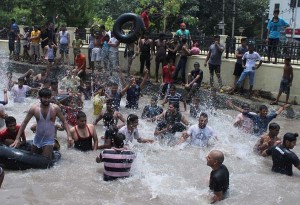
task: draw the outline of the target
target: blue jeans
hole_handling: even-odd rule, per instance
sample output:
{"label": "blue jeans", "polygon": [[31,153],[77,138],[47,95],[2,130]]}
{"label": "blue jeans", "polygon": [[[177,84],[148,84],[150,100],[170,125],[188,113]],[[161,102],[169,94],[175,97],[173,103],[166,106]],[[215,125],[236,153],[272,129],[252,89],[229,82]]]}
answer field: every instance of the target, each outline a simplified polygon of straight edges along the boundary
{"label": "blue jeans", "polygon": [[241,75],[238,81],[237,80],[237,85],[240,86],[241,86],[244,80],[248,75],[249,77],[249,85],[252,86],[253,86],[254,82],[255,71],[244,70]]}

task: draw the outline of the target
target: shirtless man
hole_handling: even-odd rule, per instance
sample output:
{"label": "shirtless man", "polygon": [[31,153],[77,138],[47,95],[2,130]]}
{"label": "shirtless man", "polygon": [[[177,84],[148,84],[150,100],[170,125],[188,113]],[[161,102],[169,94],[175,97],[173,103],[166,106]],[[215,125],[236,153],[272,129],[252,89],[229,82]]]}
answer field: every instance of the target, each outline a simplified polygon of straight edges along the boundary
{"label": "shirtless man", "polygon": [[177,65],[174,76],[174,81],[178,80],[177,79],[178,74],[181,69],[181,75],[182,83],[185,84],[186,84],[186,80],[185,73],[186,68],[187,58],[190,54],[190,49],[188,49],[188,46],[186,38],[182,39],[182,47],[180,53],[180,59]]}
{"label": "shirtless man", "polygon": [[118,128],[120,128],[125,125],[125,119],[121,113],[113,109],[113,101],[112,99],[108,99],[106,102],[106,111],[102,111],[99,116],[97,116],[96,120],[92,123],[95,125],[102,119],[106,112],[107,113],[112,114],[113,116],[114,124],[117,125],[119,119],[122,123],[123,124],[118,125]]}
{"label": "shirtless man", "polygon": [[280,97],[282,93],[286,93],[286,99],[285,103],[288,104],[289,97],[290,93],[290,87],[292,86],[293,76],[293,68],[291,65],[291,59],[290,57],[286,57],[284,62],[283,73],[282,80],[281,80],[279,92],[277,97],[276,100],[270,103],[272,105],[277,105]]}
{"label": "shirtless man", "polygon": [[36,117],[37,125],[36,134],[33,140],[32,151],[34,153],[40,153],[44,156],[51,160],[52,158],[52,153],[54,144],[55,132],[55,121],[57,116],[61,120],[66,131],[67,135],[68,146],[70,146],[72,139],[69,128],[68,124],[62,113],[61,109],[55,104],[50,104],[51,94],[51,90],[46,88],[42,88],[39,92],[40,103],[32,105],[27,114],[23,122],[22,123],[18,133],[14,142],[10,147],[18,147],[19,145],[21,135],[24,131],[28,123],[34,115],[35,119]]}
{"label": "shirtless man", "polygon": [[258,155],[262,155],[263,152],[273,146],[279,145],[281,143],[281,139],[278,137],[279,129],[280,131],[280,126],[276,123],[270,123],[269,126],[269,132],[266,134],[261,136],[261,137],[258,141],[254,148],[254,151],[256,151],[260,154]]}
{"label": "shirtless man", "polygon": [[146,63],[146,67],[150,72],[150,67],[153,54],[153,43],[152,39],[149,39],[149,32],[146,31],[144,34],[143,39],[142,37],[139,41],[139,45],[140,63],[140,75],[142,76],[144,72],[145,63]]}
{"label": "shirtless man", "polygon": [[[98,146],[98,139],[96,131],[94,125],[90,124],[87,124],[87,118],[85,113],[81,111],[78,111],[77,116],[77,125],[71,128],[70,132],[73,140],[74,140],[74,148],[75,148],[81,151],[85,151],[96,150]],[[93,140],[94,144],[92,146],[92,142]]]}
{"label": "shirtless man", "polygon": [[[155,61],[156,63],[156,68],[155,72],[156,82],[158,82],[158,74],[160,62],[162,64],[162,68],[165,64],[166,62],[166,51],[167,47],[165,38],[165,34],[164,33],[160,33],[159,35],[159,39],[155,40],[154,45],[154,54],[156,54]],[[156,50],[156,53],[155,52]]]}

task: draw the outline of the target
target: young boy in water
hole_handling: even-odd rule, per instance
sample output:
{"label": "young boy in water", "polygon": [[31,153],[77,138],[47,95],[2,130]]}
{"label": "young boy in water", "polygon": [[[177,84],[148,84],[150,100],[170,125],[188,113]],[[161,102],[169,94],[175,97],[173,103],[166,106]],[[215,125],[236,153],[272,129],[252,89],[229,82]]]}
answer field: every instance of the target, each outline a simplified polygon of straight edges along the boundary
{"label": "young boy in water", "polygon": [[280,131],[280,126],[276,123],[270,123],[269,128],[269,133],[266,134],[262,136],[261,137],[258,141],[254,148],[260,155],[266,150],[273,146],[275,146],[281,143],[279,136],[278,138],[279,129]]}
{"label": "young boy in water", "polygon": [[115,179],[125,178],[130,176],[130,173],[131,165],[136,156],[134,152],[125,148],[124,149],[124,145],[125,135],[124,134],[118,133],[119,134],[113,136],[114,146],[114,147],[110,149],[106,149],[101,152],[99,156],[97,156],[96,161],[97,163],[104,162],[104,167],[103,180],[106,181],[117,180]]}
{"label": "young boy in water", "polygon": [[134,114],[129,114],[129,115],[127,118],[127,125],[122,127],[118,132],[119,133],[124,134],[125,136],[124,142],[125,144],[132,143],[133,139],[135,139],[140,143],[152,143],[155,141],[151,139],[140,138],[139,132],[137,128],[139,122],[138,121],[138,116]]}
{"label": "young boy in water", "polygon": [[[15,140],[17,135],[20,128],[20,127],[21,126],[16,124],[16,120],[14,117],[10,116],[9,116],[5,118],[5,120],[6,128],[0,131],[0,144],[6,144],[4,145],[10,146]],[[26,139],[24,131],[21,135],[21,141],[20,145],[22,145],[26,143]]]}
{"label": "young boy in water", "polygon": [[285,103],[287,104],[289,99],[290,91],[290,87],[292,86],[293,76],[293,68],[291,65],[291,59],[290,57],[286,57],[284,62],[283,73],[282,80],[281,80],[279,92],[277,96],[276,100],[270,103],[272,105],[277,105],[280,97],[282,93],[286,93],[286,99]]}

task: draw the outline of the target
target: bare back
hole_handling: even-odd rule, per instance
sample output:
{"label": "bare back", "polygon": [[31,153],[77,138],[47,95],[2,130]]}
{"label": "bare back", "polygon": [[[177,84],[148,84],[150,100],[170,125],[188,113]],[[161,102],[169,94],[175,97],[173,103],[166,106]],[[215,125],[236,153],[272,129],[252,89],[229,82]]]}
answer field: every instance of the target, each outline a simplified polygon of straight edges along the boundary
{"label": "bare back", "polygon": [[283,78],[286,79],[291,80],[293,77],[293,67],[290,65],[284,65],[283,70]]}

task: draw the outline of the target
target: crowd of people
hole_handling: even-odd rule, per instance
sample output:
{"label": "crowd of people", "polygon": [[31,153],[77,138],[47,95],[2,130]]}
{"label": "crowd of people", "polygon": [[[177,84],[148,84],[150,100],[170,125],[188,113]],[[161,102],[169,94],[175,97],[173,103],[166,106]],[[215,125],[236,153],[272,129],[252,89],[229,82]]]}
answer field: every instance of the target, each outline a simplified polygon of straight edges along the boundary
{"label": "crowd of people", "polygon": [[[215,129],[208,125],[209,113],[203,112],[203,105],[200,101],[199,91],[203,78],[203,72],[200,68],[200,63],[196,62],[192,71],[185,77],[187,57],[192,54],[197,54],[197,49],[192,49],[193,43],[186,26],[183,22],[172,41],[166,41],[163,33],[155,40],[150,39],[147,30],[137,43],[127,44],[124,55],[128,60],[125,72],[128,74],[126,79],[119,65],[118,47],[120,43],[111,32],[106,31],[104,26],[94,27],[89,40],[88,62],[91,69],[99,72],[91,81],[86,80],[87,58],[81,53],[82,41],[77,34],[71,44],[70,35],[63,25],[57,34],[53,28],[53,24],[49,23],[41,32],[36,25],[26,41],[26,47],[30,41],[31,62],[37,62],[41,58],[39,49],[40,43],[44,52],[44,58],[49,62],[47,68],[36,75],[32,69],[19,77],[17,82],[12,81],[12,73],[8,73],[8,91],[4,89],[4,99],[0,108],[0,124],[2,129],[0,133],[0,143],[17,148],[26,142],[25,130],[28,123],[33,116],[37,123],[33,129],[35,134],[31,151],[51,159],[53,149],[58,149],[56,131],[65,130],[67,134],[67,143],[69,148],[74,148],[81,151],[102,150],[100,154],[96,159],[97,163],[104,162],[104,168],[103,179],[107,181],[130,176],[130,168],[136,154],[131,148],[131,143],[135,140],[140,143],[154,143],[165,138],[175,139],[175,144],[187,143],[192,146],[203,147],[211,146],[214,141],[220,140]],[[279,97],[282,92],[287,92],[287,102],[275,112],[268,114],[268,109],[264,104],[260,108],[258,114],[251,112],[248,104],[244,104],[241,108],[228,101],[228,106],[240,112],[232,126],[239,127],[241,132],[255,135],[259,138],[254,150],[262,156],[272,155],[273,164],[272,171],[292,176],[292,164],[300,170],[300,160],[291,150],[295,146],[298,133],[286,133],[282,140],[278,136],[280,126],[276,123],[269,123],[288,106],[288,89],[291,85],[293,77],[292,68],[288,57],[285,62],[283,78],[280,87]],[[162,64],[162,77],[160,87],[151,98],[150,104],[145,106],[140,117],[150,123],[158,122],[151,139],[141,136],[138,128],[139,116],[135,114],[129,114],[126,118],[120,108],[122,97],[126,95],[126,102],[125,109],[139,109],[139,100],[149,78],[150,62],[155,54],[155,81],[158,82],[160,64]],[[248,44],[242,38],[242,43],[236,52],[237,61],[234,74],[236,77],[231,95],[242,87],[245,77],[249,75],[250,93],[250,98],[253,85],[254,71],[259,68],[262,63],[260,56],[254,50],[254,45]],[[213,203],[223,199],[228,191],[229,185],[229,173],[224,163],[224,154],[218,150],[212,150],[207,157],[207,165],[212,168],[209,187],[214,193],[212,200]],[[211,93],[216,92],[214,85],[214,73],[218,77],[219,91],[223,93],[223,86],[220,72],[221,60],[224,47],[220,42],[220,36],[215,36],[214,41],[210,47],[204,66],[209,66]],[[8,101],[7,92],[11,92],[15,105],[23,103],[28,96],[32,97],[38,95],[39,101],[32,105],[28,111],[21,125],[17,125],[12,112],[8,116],[3,107]],[[55,62],[56,50],[61,54],[60,60],[70,62],[69,55],[69,49],[72,45],[75,58],[75,68],[65,67],[66,75],[58,82],[58,78],[49,78],[53,72],[51,65]],[[95,120],[91,123],[87,123],[87,114],[83,112],[83,100],[90,104],[92,98],[94,108]],[[130,75],[130,69],[132,61],[138,54],[140,58],[140,74],[142,79]],[[97,131],[95,127],[100,120],[103,120],[104,131],[103,138],[104,144],[100,145]],[[177,90],[175,83],[179,83],[185,89],[185,95],[180,94]],[[118,76],[121,83],[108,81],[108,76]],[[0,166],[0,186],[4,176],[4,171]],[[189,118],[195,118],[199,121],[192,126]],[[174,64],[178,52],[180,60],[175,68]],[[186,116],[181,112],[189,109],[190,117]],[[174,138],[177,132],[182,133],[179,139]],[[181,69],[181,81],[178,81],[178,75]],[[18,35],[17,28],[11,31]],[[60,125],[56,124],[56,118],[59,118]],[[278,103],[278,98],[273,104]],[[163,108],[168,103],[167,109]],[[157,104],[161,99],[161,105]]]}

